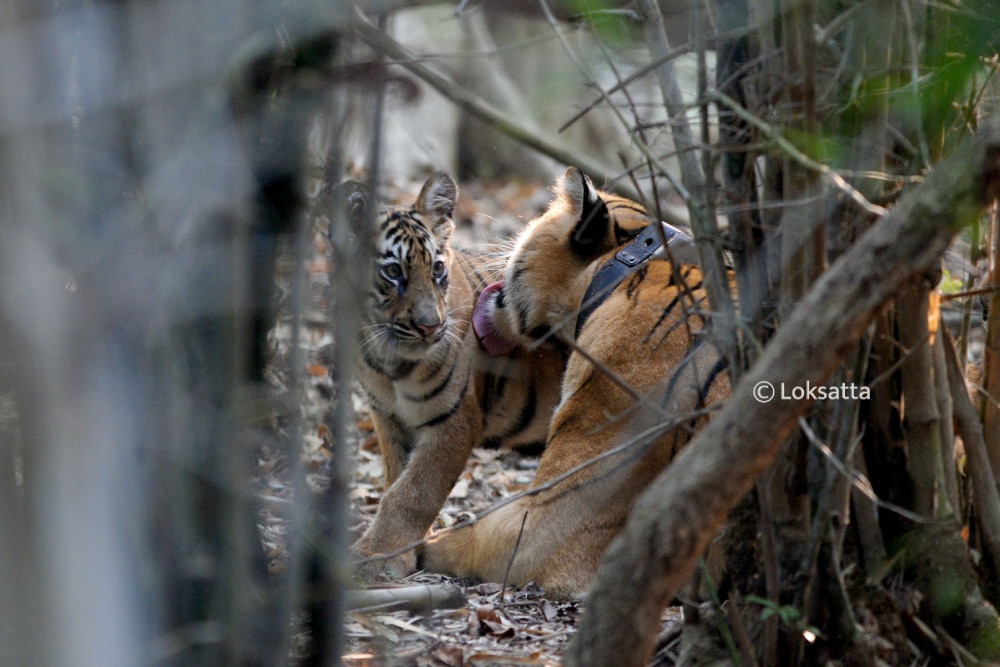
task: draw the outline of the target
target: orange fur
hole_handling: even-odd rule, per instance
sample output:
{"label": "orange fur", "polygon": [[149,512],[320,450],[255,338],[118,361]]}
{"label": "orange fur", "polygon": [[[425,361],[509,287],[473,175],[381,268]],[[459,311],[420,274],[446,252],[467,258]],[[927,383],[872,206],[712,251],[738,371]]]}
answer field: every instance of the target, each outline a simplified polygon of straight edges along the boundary
{"label": "orange fur", "polygon": [[[483,518],[470,527],[433,536],[422,553],[426,569],[499,582],[509,570],[508,582],[517,585],[533,580],[554,597],[579,597],[587,591],[603,551],[622,527],[636,498],[672,459],[706,417],[697,411],[722,399],[729,393],[728,377],[706,332],[706,303],[698,267],[654,258],[625,279],[592,314],[574,342],[577,313],[593,274],[626,242],[654,220],[636,203],[595,190],[579,170],[571,167],[557,186],[554,200],[545,214],[531,222],[519,238],[507,265],[504,289],[493,299],[491,317],[498,330],[527,344],[548,334],[554,346],[574,343],[629,387],[628,391],[578,351],[571,354],[563,381],[560,403],[550,425],[547,445],[533,485],[538,494],[524,497]],[[605,458],[556,482],[577,466],[603,454]],[[657,426],[673,420],[682,422],[666,432]],[[630,442],[636,443],[615,454],[615,449]]]}
{"label": "orange fur", "polygon": [[[455,225],[451,217],[458,191],[452,179],[444,173],[432,174],[412,207],[381,210],[374,240],[375,276],[367,301],[355,376],[369,401],[385,469],[385,490],[374,523],[354,546],[355,554],[364,557],[396,551],[424,536],[464,468],[473,446],[529,447],[543,444],[550,415],[558,397],[558,384],[565,362],[559,351],[518,348],[503,356],[489,356],[479,347],[470,322],[474,302],[487,283],[499,280],[502,264],[492,252],[452,251],[449,241]],[[416,568],[416,554],[411,550],[391,558],[371,561],[359,570],[364,578],[400,577]],[[364,212],[355,201],[355,218]]]}

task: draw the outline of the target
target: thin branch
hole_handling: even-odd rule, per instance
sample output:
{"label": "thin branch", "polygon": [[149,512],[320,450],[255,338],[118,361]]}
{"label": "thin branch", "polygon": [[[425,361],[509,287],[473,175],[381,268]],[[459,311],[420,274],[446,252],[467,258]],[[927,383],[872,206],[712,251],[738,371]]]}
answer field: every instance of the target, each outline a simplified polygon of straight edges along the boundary
{"label": "thin branch", "polygon": [[811,170],[818,172],[827,178],[832,185],[858,204],[863,209],[870,214],[880,217],[885,215],[887,209],[872,203],[866,197],[847,182],[842,175],[828,166],[814,160],[803,153],[789,141],[773,126],[747,110],[741,105],[730,97],[718,91],[712,91],[708,93],[709,98],[719,104],[724,105],[743,120],[752,125],[764,134],[792,159],[801,165]]}
{"label": "thin branch", "polygon": [[[690,52],[693,47],[689,44],[685,44],[669,50],[666,54],[653,60],[607,90],[602,91],[602,95],[586,105],[576,114],[558,128],[557,132],[563,132],[594,108],[603,102],[607,101],[608,96],[625,89],[633,83],[654,71],[664,63],[675,59]],[[706,44],[715,44],[725,40],[736,39],[753,33],[758,29],[755,27],[743,27],[717,34],[706,38]]]}
{"label": "thin branch", "polygon": [[[867,477],[858,471],[850,469],[845,462],[839,459],[829,446],[820,439],[804,418],[799,418],[799,426],[807,437],[807,441],[821,453],[838,473],[849,480],[851,484],[874,504],[881,508],[892,512],[915,523],[922,524],[932,524],[941,522],[931,518],[926,518],[890,502],[882,500],[876,493],[870,481]],[[849,458],[853,458],[853,452],[863,436],[859,435],[851,446]]]}
{"label": "thin branch", "polygon": [[501,603],[503,600],[509,579],[509,575],[515,559],[519,551],[528,515],[528,511],[525,511],[523,515],[519,531],[515,543],[514,548],[506,568],[501,586]]}
{"label": "thin branch", "polygon": [[[533,132],[509,116],[448,77],[427,65],[374,25],[359,10],[355,12],[354,27],[360,38],[372,49],[387,56],[432,87],[460,108],[494,127],[499,131],[524,145],[565,165],[574,165],[597,181],[603,181],[606,168],[583,154],[577,154]],[[623,187],[618,190],[625,196],[639,198],[639,193],[632,192],[631,188]]]}
{"label": "thin branch", "polygon": [[[610,95],[597,83],[582,59],[575,52],[563,35],[558,23],[544,0],[540,2],[550,26],[562,45],[568,56],[587,81],[588,85],[596,89],[601,93],[602,99],[608,103],[608,107],[627,132],[630,139],[642,156],[664,176],[679,195],[686,201],[690,201],[691,197],[683,183],[678,182],[660,159],[653,155],[648,144],[644,140],[641,127],[632,128],[616,105],[611,102]],[[689,221],[678,219],[669,212],[659,209],[659,214],[667,218],[667,221],[677,225],[686,226]],[[637,192],[632,198],[638,200],[642,199],[642,194]]]}

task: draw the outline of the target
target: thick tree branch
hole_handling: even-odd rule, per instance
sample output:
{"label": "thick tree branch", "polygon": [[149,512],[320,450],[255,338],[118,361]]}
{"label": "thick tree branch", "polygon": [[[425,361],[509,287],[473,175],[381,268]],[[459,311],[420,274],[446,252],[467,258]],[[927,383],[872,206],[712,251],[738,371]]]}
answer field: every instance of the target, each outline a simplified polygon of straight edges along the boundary
{"label": "thick tree branch", "polygon": [[698,558],[732,509],[774,459],[782,442],[811,403],[808,396],[763,404],[755,398],[755,388],[768,381],[775,389],[821,385],[847,356],[876,311],[908,283],[938,262],[956,231],[1000,191],[1000,126],[994,117],[969,144],[955,151],[820,277],[734,391],[728,404],[638,500],[625,529],[604,554],[583,619],[567,654],[566,665],[647,665],[663,610],[689,576]]}

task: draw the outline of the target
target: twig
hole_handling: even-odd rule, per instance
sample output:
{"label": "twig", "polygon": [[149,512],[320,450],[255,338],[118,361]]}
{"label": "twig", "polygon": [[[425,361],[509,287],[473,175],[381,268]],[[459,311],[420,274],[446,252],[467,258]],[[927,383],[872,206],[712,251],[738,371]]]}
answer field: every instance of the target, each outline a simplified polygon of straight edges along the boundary
{"label": "twig", "polygon": [[[712,205],[707,205],[706,178],[694,154],[687,151],[694,143],[678,78],[672,61],[666,59],[656,70],[663,103],[671,123],[671,132],[680,167],[682,187],[678,189],[684,196],[696,242],[699,248],[703,278],[710,306],[717,314],[713,330],[713,335],[731,369],[736,368],[738,359],[737,320],[725,264],[722,256],[721,237]],[[653,0],[637,0],[637,8],[647,17],[644,32],[649,52],[654,59],[663,59],[669,54],[670,48],[659,7]]]}
{"label": "twig", "polygon": [[886,213],[887,209],[872,203],[861,193],[847,182],[842,175],[828,166],[812,159],[798,149],[770,124],[747,110],[740,104],[724,93],[717,91],[709,91],[706,96],[717,103],[724,105],[744,121],[754,126],[772,141],[792,159],[808,169],[821,173],[839,190],[855,202],[868,213],[881,217]]}
{"label": "twig", "polygon": [[[870,481],[863,475],[856,471],[850,470],[834,453],[827,444],[823,443],[812,429],[804,418],[799,418],[799,425],[810,443],[829,460],[833,467],[837,472],[850,480],[852,485],[876,505],[881,508],[891,511],[915,523],[922,524],[931,524],[940,523],[940,521],[924,517],[892,503],[883,500],[875,493]],[[857,440],[850,448],[852,452],[860,440],[862,435],[859,435]]]}
{"label": "twig", "polygon": [[602,102],[609,101],[609,96],[617,92],[627,90],[628,86],[656,69],[660,65],[690,52],[691,48],[689,44],[672,49],[661,57],[644,66],[606,90],[602,90],[600,96],[588,104],[556,130],[560,133],[565,131]]}
{"label": "twig", "polygon": [[729,596],[728,619],[733,632],[733,636],[739,647],[742,659],[751,667],[758,667],[753,644],[750,639],[747,630],[740,613],[741,605],[741,600],[738,592],[734,590],[730,592]]}
{"label": "twig", "polygon": [[528,516],[527,510],[523,515],[522,520],[512,554],[508,562],[502,582],[500,595],[501,603],[503,602],[511,568],[518,552]]}
{"label": "twig", "polygon": [[991,294],[997,290],[997,287],[992,286],[949,294],[942,294],[940,298],[943,300],[950,300],[986,294]]}
{"label": "twig", "polygon": [[[435,89],[452,102],[467,112],[489,124],[507,136],[565,165],[574,165],[596,180],[603,180],[606,168],[582,154],[576,154],[532,132],[517,121],[441,73],[431,68],[375,26],[358,9],[355,14],[354,27],[360,38],[373,49],[384,54]],[[630,188],[619,189],[622,195],[638,199],[639,193],[632,192]]]}
{"label": "twig", "polygon": [[355,589],[348,592],[346,606],[350,610],[362,610],[376,607],[381,611],[400,609],[404,609],[412,613],[417,613],[437,609],[459,608],[466,604],[466,597],[459,588],[451,584],[427,585],[422,584],[399,587],[369,588]]}
{"label": "twig", "polygon": [[[916,31],[914,25],[914,20],[909,2],[900,2],[904,19],[907,44],[911,61],[909,66],[910,74],[910,86],[912,97],[912,104],[917,108],[921,106],[920,91],[920,57],[921,51],[917,43]],[[928,142],[923,123],[915,123],[921,156],[925,168],[930,168],[932,164]]]}
{"label": "twig", "polygon": [[638,0],[637,7],[646,16],[645,32],[647,46],[652,57],[660,62],[655,71],[660,87],[664,107],[671,121],[672,136],[677,149],[683,183],[687,189],[700,194],[703,181],[703,176],[695,157],[684,149],[694,145],[692,134],[687,120],[686,109],[675,68],[670,57],[672,51],[667,40],[662,16],[656,3],[651,0]]}

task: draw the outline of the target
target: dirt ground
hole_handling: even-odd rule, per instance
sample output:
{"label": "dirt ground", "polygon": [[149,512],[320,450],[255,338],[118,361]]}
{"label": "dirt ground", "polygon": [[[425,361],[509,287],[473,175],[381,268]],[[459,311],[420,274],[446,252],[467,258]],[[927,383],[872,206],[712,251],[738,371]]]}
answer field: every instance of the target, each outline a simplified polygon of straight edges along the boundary
{"label": "dirt ground", "polygon": [[[551,602],[537,586],[504,589],[500,584],[471,582],[430,573],[417,573],[405,580],[381,587],[452,586],[460,594],[456,602],[425,611],[407,611],[394,604],[369,604],[351,609],[344,620],[345,665],[558,665],[583,609],[583,601]],[[273,360],[267,380],[277,395],[287,395],[297,386],[302,421],[297,427],[292,419],[276,417],[272,426],[276,439],[260,447],[254,485],[263,506],[258,523],[273,572],[280,573],[287,559],[289,520],[294,504],[287,444],[298,439],[306,481],[312,493],[322,487],[328,477],[334,448],[325,420],[335,389],[320,351],[332,342],[330,330],[330,267],[325,239],[317,233],[307,252],[302,315],[299,320],[300,368],[291,367],[294,327],[289,305],[294,298],[291,259],[285,263],[277,290],[281,317],[270,338]],[[544,185],[483,185],[462,193],[456,215],[458,226],[455,243],[461,247],[510,237],[545,206],[550,195]],[[510,453],[476,450],[440,513],[437,527],[448,527],[528,487],[539,462]],[[382,467],[366,404],[351,391],[356,417],[345,446],[350,462],[350,516],[352,537],[358,536],[373,519],[382,491]],[[894,611],[885,617],[916,619],[917,611],[907,604],[903,614],[897,607],[914,594],[906,586],[878,586],[855,598],[859,623],[876,664],[903,664],[924,656],[900,628],[884,626],[878,609],[888,600]],[[691,637],[681,644],[682,612],[678,606],[665,610],[654,665],[709,664],[707,645],[700,659],[691,660]],[[308,637],[301,637],[300,650],[308,646]],[[410,192],[417,192],[420,184],[411,184]]]}
{"label": "dirt ground", "polygon": [[[392,604],[351,609],[345,619],[345,665],[557,665],[582,609],[580,601],[550,601],[538,587],[530,585],[515,590],[497,583],[480,583],[421,572],[394,584],[376,585],[381,587],[454,586],[462,599],[445,607],[419,612],[396,610]],[[299,330],[302,369],[290,367],[294,322],[288,307],[293,298],[291,259],[284,265],[278,290],[281,318],[270,339],[274,360],[267,379],[278,395],[300,387],[302,461],[310,490],[314,492],[325,484],[334,450],[324,419],[335,391],[320,350],[331,343],[329,304],[329,261],[324,240],[318,233],[307,254],[304,307]],[[531,483],[538,461],[508,452],[476,450],[440,513],[437,526],[450,526],[525,488]],[[520,228],[524,216],[530,217],[542,209],[550,196],[544,186],[510,185],[460,195],[455,244],[462,247],[511,237]],[[293,496],[290,467],[279,444],[260,447],[255,489],[266,502],[258,523],[273,573],[280,573],[285,566],[289,537],[288,528]],[[352,391],[356,418],[346,444],[351,466],[350,514],[352,535],[357,537],[374,518],[382,490],[382,465],[366,404]],[[280,442],[295,435],[290,420],[277,419],[272,426]],[[680,627],[680,611],[672,608],[664,616],[665,628]]]}

